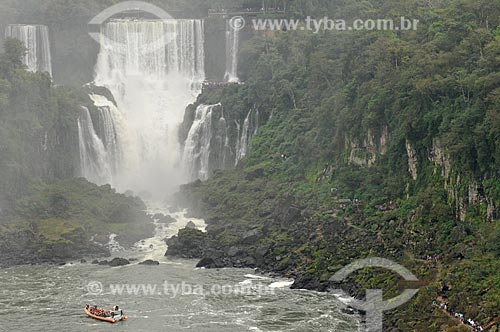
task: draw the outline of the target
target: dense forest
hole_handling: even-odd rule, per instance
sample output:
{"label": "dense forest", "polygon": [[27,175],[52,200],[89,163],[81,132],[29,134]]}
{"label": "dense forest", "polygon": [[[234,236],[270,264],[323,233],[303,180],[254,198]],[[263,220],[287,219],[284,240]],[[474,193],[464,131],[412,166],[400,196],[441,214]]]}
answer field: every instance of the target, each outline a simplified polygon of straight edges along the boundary
{"label": "dense forest", "polygon": [[[235,171],[220,173],[206,183],[197,183],[184,187],[178,198],[206,217],[209,223],[208,244],[201,244],[205,264],[212,267],[233,266],[255,266],[295,277],[297,288],[326,289],[332,286],[328,279],[332,273],[355,258],[377,255],[393,258],[415,269],[428,286],[420,292],[415,302],[400,310],[386,322],[387,331],[458,331],[455,323],[432,310],[431,302],[439,296],[447,297],[453,307],[486,324],[498,316],[500,266],[498,262],[500,183],[500,72],[500,4],[489,1],[323,1],[295,1],[290,8],[299,16],[309,13],[334,17],[391,17],[402,15],[420,19],[419,30],[409,32],[326,32],[317,34],[289,31],[254,37],[241,51],[241,73],[247,84],[201,95],[199,103],[221,102],[225,108],[243,112],[255,106],[267,121],[253,140],[251,153]],[[350,291],[381,284],[372,272],[364,271],[355,276]],[[437,253],[443,258],[437,266],[422,264],[421,259]],[[397,283],[388,276],[385,287],[398,290]],[[182,235],[199,243],[195,233]]]}

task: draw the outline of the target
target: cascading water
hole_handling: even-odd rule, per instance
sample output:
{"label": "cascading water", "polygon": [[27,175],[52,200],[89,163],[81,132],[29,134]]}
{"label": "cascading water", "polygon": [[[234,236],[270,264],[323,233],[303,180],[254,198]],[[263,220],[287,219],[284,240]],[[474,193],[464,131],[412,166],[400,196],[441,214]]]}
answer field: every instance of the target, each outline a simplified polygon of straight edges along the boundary
{"label": "cascading water", "polygon": [[[240,138],[237,145],[236,150],[236,157],[235,164],[236,164],[242,159],[245,157],[248,151],[249,136],[251,135],[250,128],[250,118],[253,110],[250,110],[244,121],[243,128],[242,127]],[[240,127],[239,125],[238,128]]]}
{"label": "cascading water", "polygon": [[212,134],[212,114],[214,107],[221,105],[200,105],[196,110],[194,121],[185,143],[183,155],[184,164],[188,166],[188,175],[190,179],[198,179],[205,180],[209,177],[210,157]]}
{"label": "cascading water", "polygon": [[236,154],[235,165],[247,155],[249,151],[250,147],[250,143],[253,136],[256,135],[259,127],[259,111],[251,109],[245,118],[242,129],[238,122],[237,124],[239,140],[236,147]]}
{"label": "cascading water", "polygon": [[27,51],[23,58],[23,62],[27,67],[29,71],[36,72],[47,72],[52,77],[52,70],[49,34],[47,26],[39,25],[21,25],[17,24],[15,25],[9,25],[6,30],[5,34],[7,38],[14,38],[20,40],[24,45]]}
{"label": "cascading water", "polygon": [[240,31],[234,28],[229,20],[226,23],[226,66],[225,81],[228,82],[235,83],[239,82],[238,73],[238,57],[239,53]]}
{"label": "cascading water", "polygon": [[110,101],[105,97],[97,94],[90,94],[89,96],[93,102],[98,111],[98,124],[97,133],[104,145],[109,165],[114,175],[116,173],[120,166],[122,158],[122,150],[123,142],[120,141],[124,136],[122,131],[123,125],[122,115],[114,103]]}
{"label": "cascading water", "polygon": [[257,133],[259,121],[259,114],[257,110],[250,110],[243,122],[243,126],[237,121],[228,123],[224,115],[224,110],[221,104],[209,105],[200,104],[196,109],[193,122],[191,126],[184,145],[183,158],[183,162],[188,168],[187,172],[190,180],[204,180],[208,179],[214,170],[222,169],[221,170],[233,168],[242,159],[248,154],[252,137]]}
{"label": "cascading water", "polygon": [[94,124],[88,108],[82,106],[82,112],[78,120],[79,147],[81,168],[81,174],[90,181],[91,181],[97,184],[106,184],[108,179],[112,177],[112,172],[108,158],[108,154],[103,142],[98,135],[95,130]]}
{"label": "cascading water", "polygon": [[[101,47],[96,68],[95,83],[110,89],[121,115],[121,122],[116,124],[116,118],[103,116],[104,137],[117,132],[117,148],[112,151],[106,150],[108,154],[120,153],[120,158],[106,158],[107,162],[112,164],[114,160],[120,160],[119,165],[106,180],[121,191],[128,190],[158,192],[164,193],[170,189],[175,189],[182,181],[180,162],[181,151],[177,132],[187,105],[195,101],[204,80],[204,24],[202,20],[169,20],[165,21],[151,20],[119,20],[109,22],[101,27]],[[90,158],[83,156],[82,163]],[[114,169],[109,164],[107,168]],[[93,174],[90,179],[95,178]]]}

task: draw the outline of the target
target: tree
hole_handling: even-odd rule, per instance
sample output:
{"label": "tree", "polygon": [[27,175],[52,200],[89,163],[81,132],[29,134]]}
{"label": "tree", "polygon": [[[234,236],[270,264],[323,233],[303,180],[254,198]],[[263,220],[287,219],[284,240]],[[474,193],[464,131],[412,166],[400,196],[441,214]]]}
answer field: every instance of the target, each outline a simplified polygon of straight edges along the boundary
{"label": "tree", "polygon": [[22,42],[16,39],[8,38],[4,44],[4,53],[0,55],[0,77],[9,79],[12,77],[12,73],[17,69],[23,68],[25,67],[22,60],[27,51]]}

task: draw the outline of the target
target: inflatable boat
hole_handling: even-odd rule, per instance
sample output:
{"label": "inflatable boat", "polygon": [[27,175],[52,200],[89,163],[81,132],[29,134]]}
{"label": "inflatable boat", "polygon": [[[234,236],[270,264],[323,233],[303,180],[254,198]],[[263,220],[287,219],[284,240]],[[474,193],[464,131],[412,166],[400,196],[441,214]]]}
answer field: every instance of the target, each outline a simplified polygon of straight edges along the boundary
{"label": "inflatable boat", "polygon": [[[84,307],[84,311],[86,315],[94,319],[102,321],[111,323],[115,323],[120,321],[124,321],[128,320],[128,317],[122,314],[122,312],[109,311],[109,312],[104,310],[100,308],[95,308],[87,307],[88,306]],[[96,314],[96,309],[100,312],[104,312],[107,314],[105,315],[100,315]]]}

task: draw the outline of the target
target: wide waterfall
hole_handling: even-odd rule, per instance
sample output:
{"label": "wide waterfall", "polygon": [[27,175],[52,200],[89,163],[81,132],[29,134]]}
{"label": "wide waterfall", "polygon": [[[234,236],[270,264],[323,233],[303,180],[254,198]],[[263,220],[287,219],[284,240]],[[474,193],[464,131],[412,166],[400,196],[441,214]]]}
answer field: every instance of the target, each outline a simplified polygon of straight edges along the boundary
{"label": "wide waterfall", "polygon": [[252,109],[247,113],[246,118],[232,121],[227,121],[224,114],[224,109],[221,104],[209,105],[200,104],[197,108],[194,115],[194,120],[191,126],[184,145],[183,158],[184,164],[189,168],[187,169],[190,180],[205,180],[209,178],[215,170],[221,170],[234,168],[234,166],[249,153],[252,137],[257,133],[259,125],[259,113],[257,109]]}
{"label": "wide waterfall", "polygon": [[7,38],[14,38],[20,40],[24,45],[27,50],[22,62],[25,64],[29,71],[36,72],[46,72],[52,77],[52,73],[51,54],[48,27],[41,25],[21,25],[17,24],[15,25],[9,25],[6,30],[5,34]]}
{"label": "wide waterfall", "polygon": [[[103,115],[103,121],[93,127],[102,127],[99,137],[105,146],[107,167],[86,168],[91,172],[102,172],[102,174],[83,174],[91,180],[106,177],[105,182],[110,183],[120,191],[131,189],[135,191],[164,192],[174,188],[182,182],[181,148],[178,139],[178,126],[182,122],[186,106],[194,101],[201,91],[201,87],[205,77],[204,62],[204,22],[200,20],[118,20],[109,22],[101,27],[101,47],[96,67],[95,84],[108,88],[113,95],[120,117]],[[101,144],[95,140],[85,137],[96,145],[93,150],[99,150]],[[100,98],[99,105],[114,103]],[[86,159],[90,159],[86,156],[82,156],[82,170]],[[97,162],[96,158],[89,158]]]}
{"label": "wide waterfall", "polygon": [[226,23],[226,71],[224,80],[227,82],[231,82],[235,83],[239,82],[238,73],[238,68],[240,35],[240,31],[234,28],[229,20]]}

